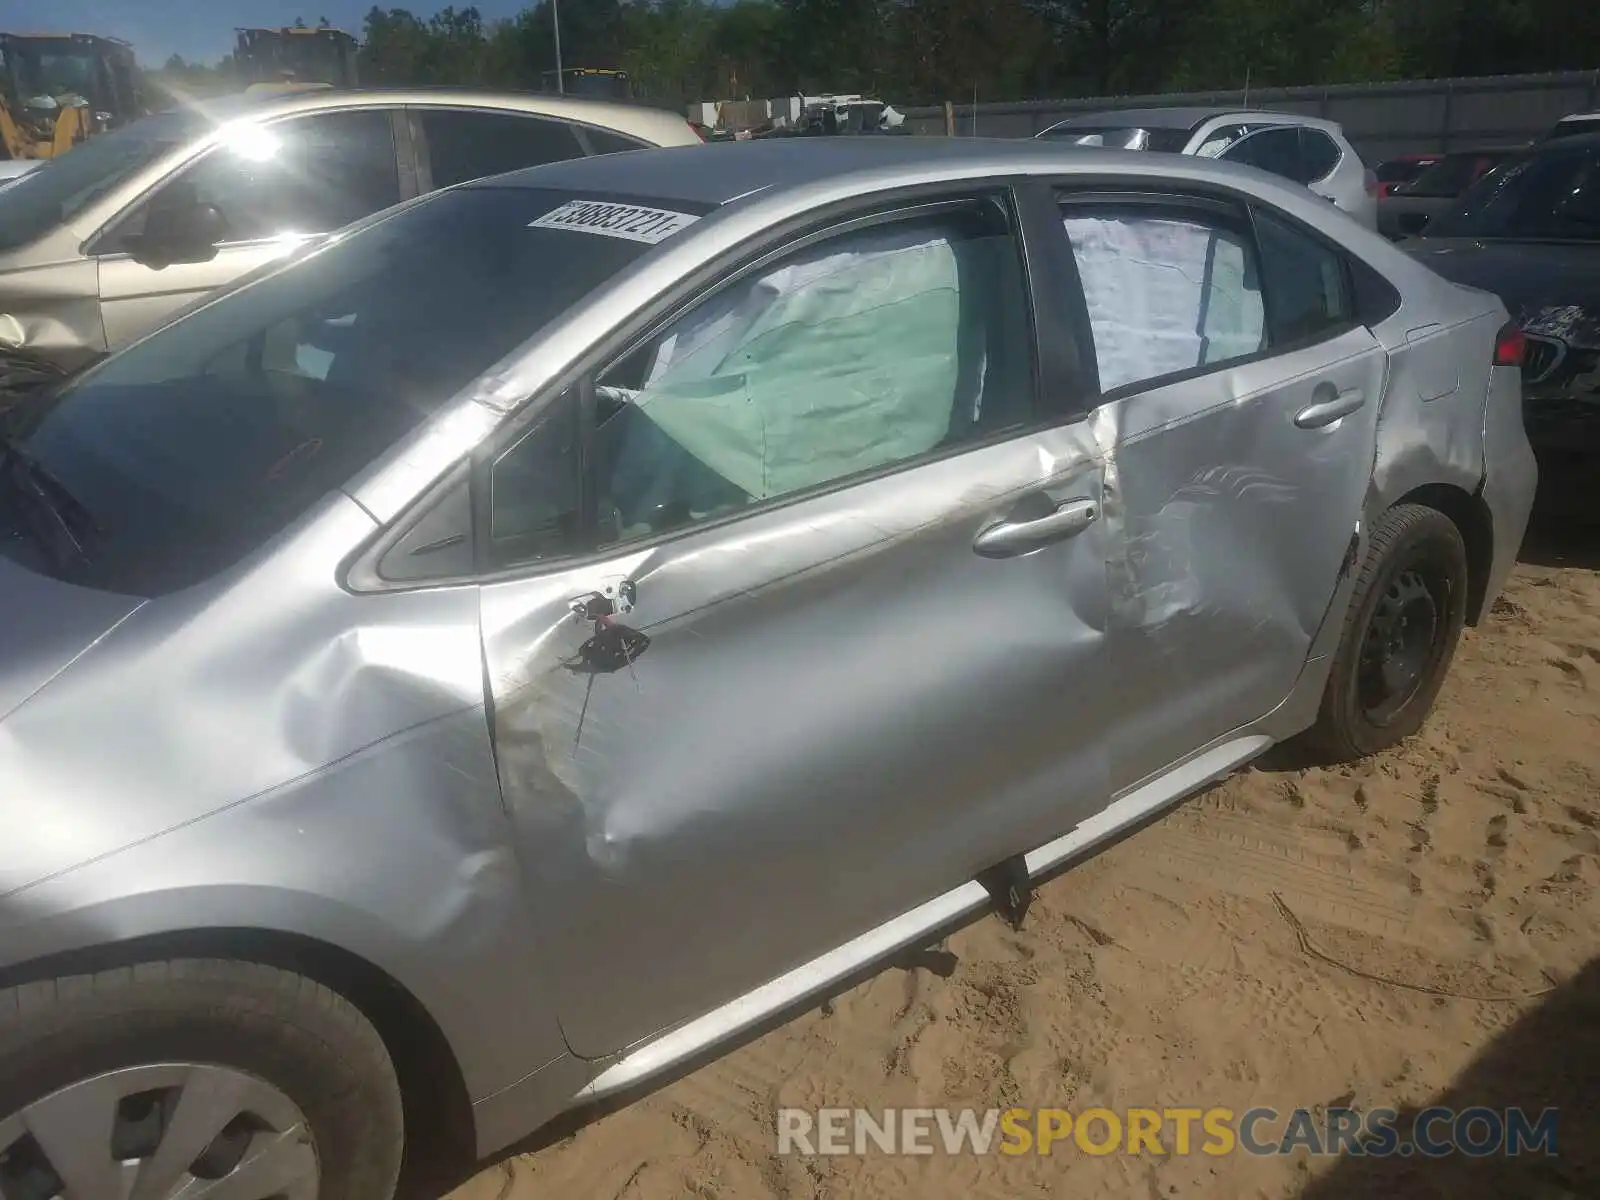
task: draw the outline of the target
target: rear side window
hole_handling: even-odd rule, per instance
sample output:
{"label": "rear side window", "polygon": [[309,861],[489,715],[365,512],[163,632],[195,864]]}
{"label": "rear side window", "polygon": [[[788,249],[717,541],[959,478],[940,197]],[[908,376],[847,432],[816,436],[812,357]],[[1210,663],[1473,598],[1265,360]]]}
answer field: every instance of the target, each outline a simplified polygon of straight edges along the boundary
{"label": "rear side window", "polygon": [[1301,143],[1302,165],[1305,184],[1313,183],[1323,179],[1332,172],[1339,162],[1342,153],[1337,143],[1323,131],[1309,128],[1301,128]]}
{"label": "rear side window", "polygon": [[572,125],[558,120],[517,114],[472,110],[422,109],[418,110],[428,152],[434,186],[441,189],[464,181],[583,156],[583,151]]}
{"label": "rear side window", "polygon": [[1288,126],[1263,130],[1241,139],[1222,153],[1221,158],[1255,167],[1299,183],[1307,183],[1298,127]]}
{"label": "rear side window", "polygon": [[1273,344],[1281,345],[1302,342],[1347,326],[1353,320],[1353,308],[1342,258],[1337,252],[1267,212],[1256,210],[1255,224],[1262,257],[1262,278],[1267,297],[1267,311]]}
{"label": "rear side window", "polygon": [[1082,283],[1103,392],[1160,377],[1224,363],[1258,353],[1266,344],[1266,323],[1259,272],[1248,227],[1217,212],[1179,208],[1092,206],[1067,204],[1063,219]]}
{"label": "rear side window", "polygon": [[612,131],[586,126],[583,133],[594,153],[601,154],[634,150],[647,147],[651,144]]}

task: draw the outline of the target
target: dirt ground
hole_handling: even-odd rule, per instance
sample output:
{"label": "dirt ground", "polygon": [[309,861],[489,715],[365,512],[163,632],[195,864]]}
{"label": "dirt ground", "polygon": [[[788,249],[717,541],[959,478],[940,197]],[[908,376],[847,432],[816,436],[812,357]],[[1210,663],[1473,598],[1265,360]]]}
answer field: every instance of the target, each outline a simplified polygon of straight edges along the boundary
{"label": "dirt ground", "polygon": [[[1465,635],[1440,704],[1424,733],[1396,751],[1351,767],[1318,770],[1271,763],[1241,773],[1042,888],[1020,934],[990,914],[958,932],[917,967],[891,967],[836,1000],[565,1140],[486,1169],[450,1200],[754,1200],[771,1197],[1249,1197],[1374,1195],[1600,1197],[1600,533],[1578,546],[1540,546],[1538,534],[1488,622]],[[1441,1100],[1458,1105],[1563,1105],[1557,1159],[1424,1161],[1180,1156],[1088,1157],[1069,1145],[1050,1156],[778,1158],[773,1152],[776,1106],[1229,1106],[1417,1106]]]}

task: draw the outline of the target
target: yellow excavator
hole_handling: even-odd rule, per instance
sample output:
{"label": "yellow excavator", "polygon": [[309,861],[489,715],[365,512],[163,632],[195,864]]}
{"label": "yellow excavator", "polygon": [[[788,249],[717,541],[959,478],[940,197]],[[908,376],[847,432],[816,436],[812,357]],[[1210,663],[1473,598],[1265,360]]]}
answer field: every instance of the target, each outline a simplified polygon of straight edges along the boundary
{"label": "yellow excavator", "polygon": [[21,34],[0,32],[0,154],[9,159],[46,159],[64,153],[87,138],[141,116],[144,110],[132,46],[119,39],[83,34]]}
{"label": "yellow excavator", "polygon": [[314,88],[346,88],[356,86],[358,40],[345,31],[326,26],[309,27],[295,26],[276,28],[243,28],[236,30],[235,73],[246,82],[247,92],[292,91]]}

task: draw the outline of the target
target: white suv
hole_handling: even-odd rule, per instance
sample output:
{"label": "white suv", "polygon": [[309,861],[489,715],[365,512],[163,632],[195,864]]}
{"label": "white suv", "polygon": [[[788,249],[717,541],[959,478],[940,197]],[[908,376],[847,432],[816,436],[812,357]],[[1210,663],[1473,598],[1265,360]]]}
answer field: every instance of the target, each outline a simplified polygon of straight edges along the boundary
{"label": "white suv", "polygon": [[1188,154],[1244,163],[1301,183],[1372,228],[1376,228],[1376,178],[1365,165],[1337,122],[1286,112],[1205,107],[1166,107],[1104,111],[1071,116],[1041,131],[1036,137],[1066,140],[1073,144]]}

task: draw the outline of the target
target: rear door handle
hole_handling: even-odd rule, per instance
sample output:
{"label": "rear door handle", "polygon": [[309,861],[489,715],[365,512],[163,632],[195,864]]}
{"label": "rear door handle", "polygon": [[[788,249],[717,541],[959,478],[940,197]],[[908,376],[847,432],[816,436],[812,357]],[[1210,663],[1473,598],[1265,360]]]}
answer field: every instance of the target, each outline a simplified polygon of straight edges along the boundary
{"label": "rear door handle", "polygon": [[1364,389],[1352,388],[1341,391],[1331,383],[1323,382],[1313,390],[1313,403],[1298,412],[1293,421],[1301,429],[1314,429],[1324,427],[1360,409],[1366,402]]}
{"label": "rear door handle", "polygon": [[1023,555],[1077,535],[1089,527],[1098,517],[1098,503],[1088,499],[1071,499],[1060,503],[1054,511],[1042,517],[1025,520],[1004,520],[990,526],[979,533],[973,543],[973,551],[986,558],[1003,558]]}

